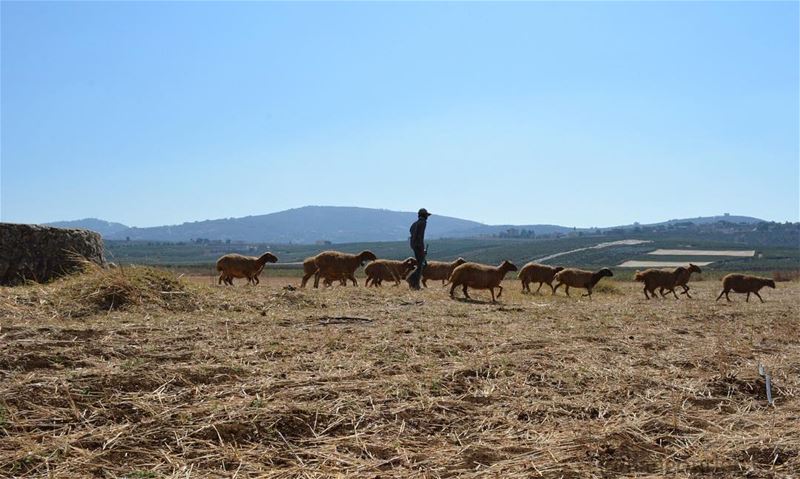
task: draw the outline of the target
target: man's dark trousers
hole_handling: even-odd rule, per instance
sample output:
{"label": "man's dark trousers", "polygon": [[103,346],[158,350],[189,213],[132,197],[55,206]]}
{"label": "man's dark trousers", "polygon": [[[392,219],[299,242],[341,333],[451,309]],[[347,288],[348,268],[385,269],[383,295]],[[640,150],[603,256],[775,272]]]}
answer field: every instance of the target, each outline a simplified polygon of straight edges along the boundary
{"label": "man's dark trousers", "polygon": [[417,262],[417,266],[415,270],[410,274],[408,281],[411,287],[415,288],[419,288],[421,287],[420,283],[422,275],[423,270],[426,264],[426,254],[424,250],[420,248],[413,250],[415,258]]}

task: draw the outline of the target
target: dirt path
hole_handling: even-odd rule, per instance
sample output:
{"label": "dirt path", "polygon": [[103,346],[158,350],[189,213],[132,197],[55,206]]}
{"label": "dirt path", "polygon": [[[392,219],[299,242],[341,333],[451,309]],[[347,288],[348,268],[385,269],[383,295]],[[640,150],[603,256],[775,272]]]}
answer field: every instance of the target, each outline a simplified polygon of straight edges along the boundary
{"label": "dirt path", "polygon": [[650,243],[653,241],[643,240],[628,239],[626,240],[621,240],[609,242],[604,242],[593,246],[581,248],[553,254],[533,260],[537,262],[542,262],[565,255],[588,250],[608,248],[618,246],[629,246]]}

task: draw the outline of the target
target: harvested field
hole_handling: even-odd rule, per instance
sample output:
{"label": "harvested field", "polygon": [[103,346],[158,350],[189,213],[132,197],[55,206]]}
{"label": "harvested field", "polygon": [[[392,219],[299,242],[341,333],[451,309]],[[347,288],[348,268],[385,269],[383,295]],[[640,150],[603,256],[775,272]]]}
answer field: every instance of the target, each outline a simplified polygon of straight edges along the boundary
{"label": "harvested field", "polygon": [[[131,299],[121,306],[97,301],[100,272],[52,284],[0,289],[0,477],[437,477],[462,476],[570,478],[673,475],[699,477],[788,477],[800,469],[800,283],[784,283],[763,295],[767,303],[715,302],[717,282],[693,283],[694,299],[645,301],[638,283],[609,281],[589,299],[520,293],[518,281],[507,281],[500,303],[451,300],[440,286],[413,293],[402,287],[287,290],[282,286],[297,279],[274,277],[258,286],[210,287],[206,282],[115,280]],[[774,406],[768,406],[758,364],[764,364],[773,377]],[[127,272],[131,275],[159,278],[156,273]],[[474,292],[473,297],[488,300],[488,292]],[[189,298],[174,304],[171,296]]]}
{"label": "harvested field", "polygon": [[[628,260],[616,266],[622,268],[664,268],[684,266],[688,266],[689,262],[687,261],[654,261],[632,260]],[[711,264],[713,262],[691,262],[694,264],[701,267]]]}
{"label": "harvested field", "polygon": [[755,250],[705,250],[683,249],[658,249],[648,253],[651,255],[676,256],[716,256],[739,257],[750,257],[755,256]]}

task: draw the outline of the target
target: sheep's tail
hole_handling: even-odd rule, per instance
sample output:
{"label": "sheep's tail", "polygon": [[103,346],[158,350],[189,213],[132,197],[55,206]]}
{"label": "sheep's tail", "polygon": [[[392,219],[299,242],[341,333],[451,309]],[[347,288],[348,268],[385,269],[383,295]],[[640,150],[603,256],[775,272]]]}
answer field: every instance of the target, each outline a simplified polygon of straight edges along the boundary
{"label": "sheep's tail", "polygon": [[642,281],[644,280],[644,276],[643,273],[637,270],[634,276],[634,279],[637,281]]}

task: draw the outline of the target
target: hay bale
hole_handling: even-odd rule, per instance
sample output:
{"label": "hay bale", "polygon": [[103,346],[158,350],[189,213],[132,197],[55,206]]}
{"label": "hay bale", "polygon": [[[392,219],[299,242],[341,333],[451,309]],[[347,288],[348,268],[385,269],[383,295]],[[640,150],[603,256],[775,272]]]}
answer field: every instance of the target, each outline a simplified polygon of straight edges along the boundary
{"label": "hay bale", "polygon": [[54,278],[80,270],[87,261],[101,266],[105,265],[102,239],[98,233],[89,230],[56,228],[36,225],[0,223],[0,262],[0,285],[17,285],[29,280],[40,282],[46,282]]}

